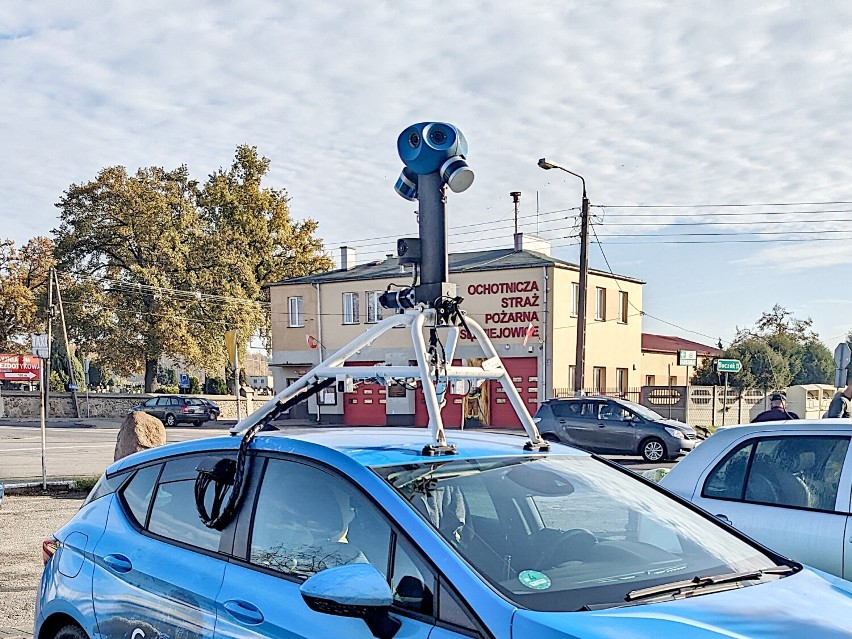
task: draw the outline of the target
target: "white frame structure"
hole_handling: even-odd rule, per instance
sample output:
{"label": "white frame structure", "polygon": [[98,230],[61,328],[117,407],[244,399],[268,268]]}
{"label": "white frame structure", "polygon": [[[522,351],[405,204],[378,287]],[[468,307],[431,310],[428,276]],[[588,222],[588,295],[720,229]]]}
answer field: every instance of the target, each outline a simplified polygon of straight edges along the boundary
{"label": "white frame structure", "polygon": [[[323,380],[332,379],[336,381],[374,379],[386,384],[391,380],[420,379],[429,416],[429,426],[433,447],[446,448],[447,443],[441,411],[452,382],[465,381],[475,387],[487,380],[499,380],[529,439],[528,447],[545,449],[549,446],[542,438],[525,405],[489,338],[480,325],[469,317],[465,317],[466,326],[481,347],[485,359],[480,366],[451,366],[461,330],[455,326],[440,326],[436,329],[446,332],[445,347],[445,363],[436,371],[435,363],[430,363],[423,328],[435,328],[436,311],[432,309],[415,309],[383,319],[345,346],[330,356],[231,429],[231,434],[242,434],[259,423],[284,403]],[[417,365],[391,365],[343,366],[346,361],[385,333],[397,327],[409,327]],[[435,375],[445,383],[439,393],[434,382]]]}

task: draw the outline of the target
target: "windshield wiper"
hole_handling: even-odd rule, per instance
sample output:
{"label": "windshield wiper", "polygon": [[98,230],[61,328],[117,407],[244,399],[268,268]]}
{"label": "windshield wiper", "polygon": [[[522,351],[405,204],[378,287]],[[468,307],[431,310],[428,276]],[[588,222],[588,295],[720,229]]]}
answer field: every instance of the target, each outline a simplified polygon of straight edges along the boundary
{"label": "windshield wiper", "polygon": [[674,597],[680,594],[687,594],[699,589],[722,584],[730,584],[734,588],[738,582],[756,580],[765,575],[777,575],[788,574],[794,571],[793,567],[785,566],[772,567],[774,568],[713,576],[696,576],[691,579],[634,590],[627,593],[624,600],[630,602],[649,598],[660,595],[668,594]]}

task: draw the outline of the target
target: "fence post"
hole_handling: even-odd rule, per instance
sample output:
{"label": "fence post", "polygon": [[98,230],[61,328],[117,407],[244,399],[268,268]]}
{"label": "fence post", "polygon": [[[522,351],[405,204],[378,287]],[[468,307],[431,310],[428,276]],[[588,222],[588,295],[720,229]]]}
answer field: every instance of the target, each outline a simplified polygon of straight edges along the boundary
{"label": "fence post", "polygon": [[712,395],[711,421],[711,425],[715,430],[716,422],[716,407],[717,391],[717,387],[718,386],[714,385]]}

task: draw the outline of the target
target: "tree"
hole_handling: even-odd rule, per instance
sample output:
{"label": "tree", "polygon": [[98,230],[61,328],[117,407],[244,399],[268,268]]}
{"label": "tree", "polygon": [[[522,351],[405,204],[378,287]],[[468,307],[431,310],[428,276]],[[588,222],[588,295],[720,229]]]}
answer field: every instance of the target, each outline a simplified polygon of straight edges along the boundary
{"label": "tree", "polygon": [[145,369],[145,392],[152,391],[160,358],[166,355],[177,362],[199,367],[209,372],[222,370],[226,359],[223,336],[226,330],[237,329],[243,346],[254,333],[268,331],[269,313],[264,285],[281,278],[312,273],[330,268],[331,262],[322,252],[315,221],[293,222],[289,215],[286,192],[260,186],[270,161],[259,157],[254,147],[241,146],[230,170],[211,175],[203,190],[189,176],[186,166],[170,171],[154,166],[129,175],[123,167],[105,168],[92,182],[71,185],[57,205],[61,209],[59,229],[54,230],[59,266],[74,279],[63,299],[77,307],[70,323],[74,335],[89,352],[97,352],[104,365],[119,374],[128,375]]}
{"label": "tree", "polygon": [[50,269],[54,264],[54,244],[49,238],[39,236],[28,241],[20,250],[16,249],[13,240],[0,240],[0,348],[1,352],[23,353],[28,350],[29,337],[31,333],[40,333],[44,330],[47,288]]}
{"label": "tree", "polygon": [[[283,190],[264,187],[263,180],[269,172],[270,160],[260,156],[256,147],[241,145],[236,150],[233,163],[228,170],[220,169],[210,177],[201,190],[199,201],[203,217],[212,233],[210,251],[218,263],[208,272],[224,295],[252,301],[241,306],[218,306],[209,309],[211,319],[218,319],[228,330],[237,329],[242,352],[253,334],[269,335],[268,292],[263,288],[268,284],[288,278],[307,275],[331,269],[334,262],[324,253],[321,240],[316,236],[317,222],[311,219],[295,222],[290,215],[288,194]],[[217,328],[219,333],[209,337],[222,347],[222,363],[224,359],[223,329]]]}

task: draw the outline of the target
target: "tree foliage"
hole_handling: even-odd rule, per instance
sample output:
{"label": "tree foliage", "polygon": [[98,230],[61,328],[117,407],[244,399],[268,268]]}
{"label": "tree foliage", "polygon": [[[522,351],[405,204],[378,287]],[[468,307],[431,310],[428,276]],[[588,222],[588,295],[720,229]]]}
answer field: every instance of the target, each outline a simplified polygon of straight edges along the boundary
{"label": "tree foliage", "polygon": [[18,250],[12,240],[0,240],[0,351],[10,353],[23,353],[29,350],[29,338],[31,333],[40,333],[44,331],[46,307],[47,285],[50,269],[54,264],[54,244],[49,238],[39,236],[30,240]]}
{"label": "tree foliage", "polygon": [[[794,317],[792,312],[776,304],[771,311],[763,313],[752,328],[738,330],[735,340],[724,353],[724,358],[739,359],[742,363],[742,370],[734,375],[729,375],[729,385],[738,388],[780,389],[792,385],[816,383],[829,383],[833,376],[833,359],[829,350],[819,342],[818,337],[812,329],[812,319],[801,320]],[[699,384],[721,384],[721,378],[713,369],[712,361],[708,357],[696,371],[692,382]]]}
{"label": "tree foliage", "polygon": [[96,352],[105,367],[124,376],[145,370],[145,392],[151,392],[156,382],[157,362],[164,356],[212,372],[222,372],[226,359],[223,332],[237,328],[243,352],[252,334],[267,330],[269,322],[265,285],[276,280],[330,269],[331,261],[321,252],[321,241],[314,236],[317,225],[312,219],[294,223],[290,216],[286,191],[262,187],[270,161],[259,156],[255,147],[239,146],[231,168],[213,173],[203,187],[191,179],[185,165],[169,172],[159,167],[144,168],[131,175],[121,166],[103,169],[93,181],[69,186],[58,204],[61,225],[54,230],[58,266],[70,280],[64,299],[76,309],[70,322],[73,334],[87,352]]}

